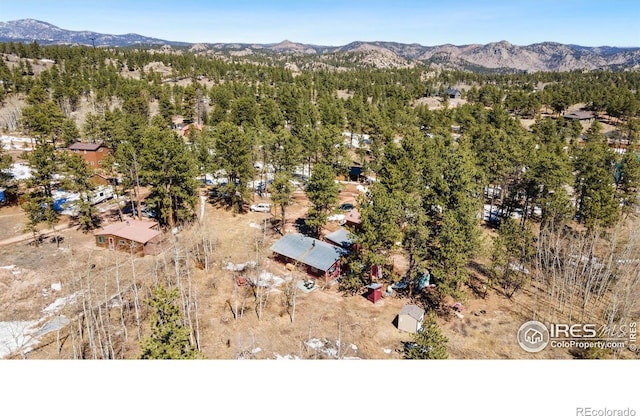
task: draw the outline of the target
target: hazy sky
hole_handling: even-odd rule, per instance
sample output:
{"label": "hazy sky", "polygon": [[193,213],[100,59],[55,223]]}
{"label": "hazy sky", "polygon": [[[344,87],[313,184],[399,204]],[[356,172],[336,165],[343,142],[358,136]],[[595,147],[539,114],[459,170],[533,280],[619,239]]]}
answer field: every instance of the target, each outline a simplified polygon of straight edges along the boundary
{"label": "hazy sky", "polygon": [[0,0],[0,21],[35,18],[69,30],[85,30],[113,34],[135,33],[167,40],[204,43],[229,42],[275,43],[285,40],[321,45],[338,46],[354,41],[392,41],[425,45],[485,43],[503,40],[519,45],[550,41],[588,46],[640,46],[640,0],[559,0],[353,0],[349,1],[327,0],[279,0],[275,1],[237,0],[216,1],[202,0],[165,1],[131,0],[96,1],[54,0]]}

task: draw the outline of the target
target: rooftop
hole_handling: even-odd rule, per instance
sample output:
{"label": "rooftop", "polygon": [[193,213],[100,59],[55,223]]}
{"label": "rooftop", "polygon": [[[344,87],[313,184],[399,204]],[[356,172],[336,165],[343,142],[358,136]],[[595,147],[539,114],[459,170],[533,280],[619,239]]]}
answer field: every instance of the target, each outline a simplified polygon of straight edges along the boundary
{"label": "rooftop", "polygon": [[420,307],[416,305],[410,304],[408,304],[403,307],[399,313],[399,315],[407,315],[413,318],[418,321],[420,321],[424,316],[425,310]]}
{"label": "rooftop", "polygon": [[335,231],[326,235],[324,238],[344,248],[350,247],[353,243],[350,232],[344,228],[341,227]]}
{"label": "rooftop", "polygon": [[69,150],[82,150],[97,151],[99,148],[105,146],[101,143],[91,143],[79,142],[75,142],[69,146]]}
{"label": "rooftop", "polygon": [[149,221],[135,220],[131,219],[123,222],[112,223],[101,230],[94,232],[94,235],[112,235],[143,244],[147,243],[162,232],[153,229],[158,227],[158,223],[154,221]]}
{"label": "rooftop", "polygon": [[349,252],[341,248],[313,238],[298,234],[287,234],[271,246],[271,250],[276,253],[320,270],[327,271],[344,255]]}

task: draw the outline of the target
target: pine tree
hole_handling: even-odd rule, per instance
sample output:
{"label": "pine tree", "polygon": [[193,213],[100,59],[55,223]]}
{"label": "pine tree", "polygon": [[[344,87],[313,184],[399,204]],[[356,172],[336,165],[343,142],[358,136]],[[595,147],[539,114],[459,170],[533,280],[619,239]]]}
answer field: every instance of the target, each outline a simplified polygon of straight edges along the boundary
{"label": "pine tree", "polygon": [[291,182],[291,176],[286,170],[275,174],[273,182],[270,187],[271,199],[280,209],[281,234],[286,232],[286,208],[292,201],[293,185]]}
{"label": "pine tree", "polygon": [[151,309],[151,334],[142,341],[140,359],[197,359],[201,357],[198,351],[190,342],[190,336],[189,329],[184,324],[179,302],[179,294],[177,288],[169,291],[162,285],[158,285],[153,290],[149,305]]}
{"label": "pine tree", "polygon": [[615,163],[615,155],[607,146],[604,141],[591,141],[583,148],[577,149],[574,161],[576,172],[576,188],[578,199],[578,207],[577,212],[580,218],[580,222],[584,223],[589,230],[593,230],[599,226],[610,226],[618,219],[619,207],[615,195],[614,177]]}
{"label": "pine tree", "polygon": [[142,155],[142,168],[141,176],[151,184],[152,188],[151,193],[146,200],[149,207],[155,209],[159,215],[160,222],[171,227],[189,220],[193,218],[197,195],[197,183],[195,178],[197,174],[194,157],[188,152],[184,141],[173,132],[167,129],[163,129],[157,126],[149,127],[145,133],[145,145]]}
{"label": "pine tree", "polygon": [[622,203],[622,212],[626,217],[638,204],[638,191],[640,191],[640,155],[630,149],[625,154],[619,164],[619,171],[616,177],[616,191],[617,197]]}
{"label": "pine tree", "polygon": [[85,230],[90,230],[96,227],[98,220],[94,208],[91,203],[91,199],[93,195],[93,191],[95,187],[91,180],[92,173],[84,160],[81,156],[74,154],[69,155],[65,155],[63,159],[68,175],[63,182],[66,189],[80,193],[78,220],[81,227]]}
{"label": "pine tree", "polygon": [[430,242],[430,256],[429,265],[439,290],[444,294],[455,295],[461,284],[465,282],[467,277],[466,266],[468,261],[478,248],[479,244],[478,214],[480,209],[479,189],[474,159],[465,142],[457,146],[448,146],[443,150],[439,164],[440,173],[436,167],[426,181],[430,187],[429,191],[425,196],[424,206],[429,207],[431,216],[429,226],[433,233],[433,237]]}
{"label": "pine tree", "polygon": [[447,348],[448,342],[448,338],[442,334],[440,329],[436,321],[434,313],[428,313],[422,325],[422,329],[413,335],[413,342],[405,351],[405,358],[410,359],[448,359],[448,354]]}
{"label": "pine tree", "polygon": [[228,182],[225,190],[228,196],[228,203],[235,211],[240,212],[244,211],[244,202],[249,196],[249,189],[247,185],[254,173],[252,161],[251,147],[252,141],[248,134],[236,126],[228,122],[221,122],[214,130],[216,159],[218,166],[226,171]]}
{"label": "pine tree", "polygon": [[321,227],[326,223],[329,212],[331,208],[338,200],[338,194],[339,188],[335,179],[336,175],[330,166],[321,163],[315,165],[311,176],[305,188],[306,193],[312,205],[305,222],[307,226],[311,227],[315,236],[319,236]]}
{"label": "pine tree", "polygon": [[8,185],[12,177],[9,171],[13,163],[11,155],[6,154],[2,146],[0,144],[0,188],[3,188]]}
{"label": "pine tree", "polygon": [[526,223],[524,227],[520,227],[513,218],[507,218],[502,220],[498,232],[498,236],[494,239],[492,257],[492,282],[500,286],[507,297],[511,298],[517,291],[523,287],[527,280],[531,263],[535,252],[533,240],[533,234],[530,228]]}

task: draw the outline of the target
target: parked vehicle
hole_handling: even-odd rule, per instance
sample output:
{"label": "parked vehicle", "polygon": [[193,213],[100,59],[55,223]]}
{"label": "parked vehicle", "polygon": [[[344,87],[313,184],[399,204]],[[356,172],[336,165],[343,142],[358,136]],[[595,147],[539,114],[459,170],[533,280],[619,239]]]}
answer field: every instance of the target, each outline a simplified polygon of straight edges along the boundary
{"label": "parked vehicle", "polygon": [[114,191],[112,186],[100,186],[94,190],[93,195],[90,201],[92,205],[95,205],[102,202],[114,197]]}
{"label": "parked vehicle", "polygon": [[254,204],[250,206],[250,210],[254,212],[270,212],[271,210],[271,205],[268,203],[257,203],[259,204]]}
{"label": "parked vehicle", "polygon": [[344,211],[350,211],[354,209],[354,204],[350,203],[343,203],[343,204],[339,206],[339,210]]}

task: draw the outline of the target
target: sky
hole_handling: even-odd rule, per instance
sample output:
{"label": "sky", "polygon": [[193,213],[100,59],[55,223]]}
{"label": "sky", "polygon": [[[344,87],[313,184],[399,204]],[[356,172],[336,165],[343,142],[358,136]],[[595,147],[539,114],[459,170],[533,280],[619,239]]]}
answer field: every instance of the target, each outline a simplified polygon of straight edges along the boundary
{"label": "sky", "polygon": [[248,0],[185,0],[179,1],[119,0],[105,1],[83,0],[0,0],[0,22],[28,18],[41,20],[68,30],[85,30],[111,34],[135,33],[166,40],[196,43],[277,43],[284,40],[317,45],[340,46],[356,41],[391,41],[429,46],[445,44],[463,45],[477,43],[483,44],[505,40],[518,46],[547,41],[586,46],[640,46],[640,1],[636,0],[412,0],[353,0],[349,1],[327,0],[275,0],[270,1]]}

